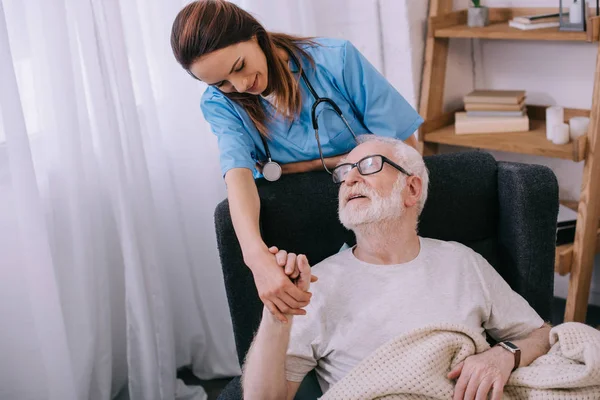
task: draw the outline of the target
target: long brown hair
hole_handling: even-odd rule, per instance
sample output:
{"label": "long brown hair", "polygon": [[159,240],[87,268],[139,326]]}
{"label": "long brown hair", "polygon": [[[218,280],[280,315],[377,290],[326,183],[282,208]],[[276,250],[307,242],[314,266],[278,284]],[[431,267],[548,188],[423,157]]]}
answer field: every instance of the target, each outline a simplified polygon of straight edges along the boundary
{"label": "long brown hair", "polygon": [[[286,62],[279,57],[276,49],[281,48],[299,58],[304,58],[314,65],[312,57],[298,45],[303,44],[315,44],[310,38],[300,37],[279,33],[267,32],[261,24],[250,14],[233,3],[221,0],[198,0],[187,5],[178,14],[172,26],[171,44],[174,55],[177,60],[188,73],[191,65],[202,56],[233,44],[250,40],[255,37],[266,57],[268,69],[268,86],[266,92],[274,94],[275,106],[278,112],[286,118],[292,119],[301,111],[301,99],[298,82],[291,73]],[[244,108],[260,133],[264,136],[268,136],[266,125],[267,116],[258,96],[245,93],[222,93]]]}

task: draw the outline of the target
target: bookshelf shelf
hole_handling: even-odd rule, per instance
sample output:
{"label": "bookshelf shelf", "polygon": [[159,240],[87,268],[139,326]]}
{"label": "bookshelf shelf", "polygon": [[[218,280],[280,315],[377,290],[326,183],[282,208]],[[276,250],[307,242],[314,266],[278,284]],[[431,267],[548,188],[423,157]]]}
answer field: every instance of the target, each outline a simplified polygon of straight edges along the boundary
{"label": "bookshelf shelf", "polygon": [[549,28],[530,30],[523,30],[510,27],[508,21],[517,15],[528,15],[556,11],[556,9],[540,8],[490,8],[490,25],[483,27],[467,27],[467,11],[463,10],[432,18],[431,21],[434,38],[472,38],[504,40],[562,41],[579,42],[598,42],[600,34],[600,17],[592,17],[588,19],[588,32],[573,32],[561,31],[557,28]]}
{"label": "bookshelf shelf", "polygon": [[515,132],[487,134],[455,134],[454,124],[426,134],[424,140],[425,142],[460,146],[467,147],[510,152],[550,157],[570,160],[578,162],[584,160],[586,137],[581,137],[576,141],[563,145],[556,145],[546,139],[545,123],[542,121],[530,120],[531,130],[527,132]]}
{"label": "bookshelf shelf", "polygon": [[[453,123],[452,113],[446,114],[446,121],[440,122],[438,126],[446,122],[449,124],[439,128],[435,125],[431,128],[427,124],[422,131],[424,135],[423,141],[427,143],[445,144],[466,147],[534,155],[564,159],[579,162],[585,159],[587,139],[584,135],[576,140],[564,145],[556,145],[546,139],[546,125],[542,119],[544,106],[528,106],[528,112],[530,119],[530,130],[526,132],[517,132],[470,134],[456,134]],[[566,120],[575,115],[589,116],[589,110],[565,109]]]}
{"label": "bookshelf shelf", "polygon": [[[600,45],[600,17],[592,16],[587,18],[587,32],[567,32],[554,28],[534,30],[525,30],[509,27],[508,22],[518,16],[558,13],[558,8],[489,8],[490,25],[482,28],[471,28],[467,26],[467,10],[453,11],[453,0],[430,0],[424,64],[422,79],[419,112],[425,121],[419,130],[419,149],[424,156],[438,153],[438,144],[442,144],[534,155],[583,162],[583,175],[580,196],[573,206],[578,212],[574,243],[558,246],[555,255],[555,271],[561,275],[570,274],[564,321],[585,322],[595,254],[600,252],[600,173]],[[565,145],[555,145],[546,139],[545,128],[545,106],[527,106],[531,129],[526,132],[475,134],[456,134],[454,124],[454,112],[444,113],[444,94],[450,38],[471,38],[514,41],[515,45],[520,41],[555,41],[565,43],[593,43],[599,51],[593,81],[592,110],[581,110],[565,109],[565,121],[574,116],[586,116],[591,119],[587,134]]]}
{"label": "bookshelf shelf", "polygon": [[574,41],[587,42],[588,38],[586,32],[562,32],[555,28],[547,28],[527,31],[523,31],[515,28],[509,27],[508,23],[495,23],[483,28],[470,28],[465,25],[458,25],[436,30],[435,37],[458,38],[472,38],[493,39],[516,40],[535,40],[558,41]]}

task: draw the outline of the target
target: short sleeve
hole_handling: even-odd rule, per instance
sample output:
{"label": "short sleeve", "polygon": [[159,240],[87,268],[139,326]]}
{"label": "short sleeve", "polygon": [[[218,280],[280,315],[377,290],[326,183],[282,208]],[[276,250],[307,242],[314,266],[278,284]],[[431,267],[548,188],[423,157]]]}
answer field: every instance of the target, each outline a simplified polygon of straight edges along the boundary
{"label": "short sleeve", "polygon": [[307,374],[317,366],[319,355],[317,354],[319,335],[317,331],[318,324],[309,316],[316,312],[309,309],[311,305],[306,307],[307,315],[299,316],[295,316],[292,325],[288,347],[286,361],[286,378],[288,381],[301,382]]}
{"label": "short sleeve", "polygon": [[348,97],[352,100],[356,112],[369,132],[378,135],[392,137],[405,140],[411,136],[423,122],[422,118],[417,112],[406,100],[387,80],[358,50],[351,42],[346,42],[345,49],[343,73],[343,81]]}
{"label": "short sleeve", "polygon": [[476,253],[476,267],[479,272],[480,277],[488,304],[489,314],[487,320],[483,322],[483,327],[496,341],[521,339],[542,326],[544,321],[522,296],[515,292],[494,268],[480,255]]}
{"label": "short sleeve", "polygon": [[224,99],[213,93],[206,91],[202,98],[201,107],[205,120],[210,124],[212,131],[217,137],[220,154],[220,165],[223,178],[228,170],[235,168],[247,168],[254,172],[255,168],[255,161],[253,156],[255,153],[255,146],[251,138],[250,134],[245,127],[240,117],[229,103]]}

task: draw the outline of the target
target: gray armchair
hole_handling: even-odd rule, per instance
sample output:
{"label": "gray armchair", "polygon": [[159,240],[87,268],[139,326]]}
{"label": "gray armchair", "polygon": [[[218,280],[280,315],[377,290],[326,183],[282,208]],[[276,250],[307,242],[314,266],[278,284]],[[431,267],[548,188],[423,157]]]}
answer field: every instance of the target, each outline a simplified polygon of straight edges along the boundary
{"label": "gray armchair", "polygon": [[[553,273],[558,205],[558,185],[552,170],[538,165],[498,162],[486,152],[465,152],[426,157],[425,161],[430,173],[429,196],[420,220],[419,231],[420,236],[461,242],[478,252],[490,262],[516,292],[522,295],[545,320],[550,321],[553,295]],[[257,181],[261,202],[261,228],[263,237],[267,244],[276,245],[288,251],[306,254],[312,265],[337,252],[344,243],[355,244],[354,236],[339,223],[337,216],[337,187],[326,172],[309,173],[285,176],[277,182]],[[232,321],[239,363],[242,363],[260,322],[262,305],[257,293],[250,270],[244,264],[241,251],[231,221],[226,199],[216,208],[215,219],[218,245]],[[314,399],[321,394],[313,372],[303,382],[296,399]],[[242,399],[239,378],[235,378],[220,395],[219,400]]]}

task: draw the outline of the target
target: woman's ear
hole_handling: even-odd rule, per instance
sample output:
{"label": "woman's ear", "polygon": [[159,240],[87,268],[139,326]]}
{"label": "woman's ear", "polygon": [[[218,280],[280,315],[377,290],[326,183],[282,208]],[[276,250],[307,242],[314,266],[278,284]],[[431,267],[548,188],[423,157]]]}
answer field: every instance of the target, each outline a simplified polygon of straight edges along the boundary
{"label": "woman's ear", "polygon": [[422,181],[420,177],[414,175],[406,177],[406,184],[405,188],[406,192],[405,206],[410,207],[415,206],[419,201],[421,197],[422,193]]}

